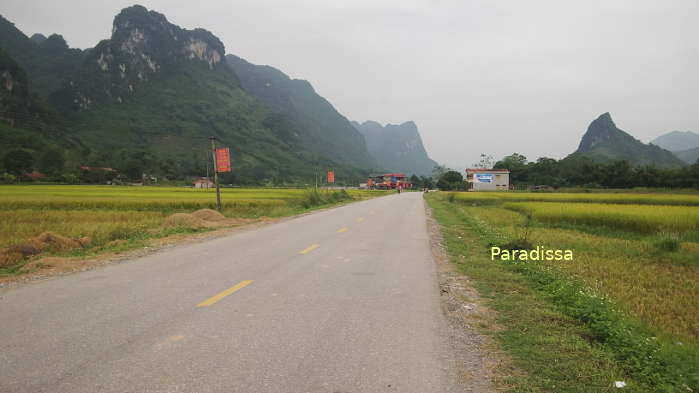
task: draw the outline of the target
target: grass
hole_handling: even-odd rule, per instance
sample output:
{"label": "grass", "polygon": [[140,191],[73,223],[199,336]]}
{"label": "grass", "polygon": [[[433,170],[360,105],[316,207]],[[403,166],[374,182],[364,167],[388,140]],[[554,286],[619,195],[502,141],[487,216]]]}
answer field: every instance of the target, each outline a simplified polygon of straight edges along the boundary
{"label": "grass", "polygon": [[[91,249],[82,253],[86,255],[101,249],[114,240],[125,240],[134,248],[140,243],[131,240],[142,240],[166,235],[172,230],[161,226],[166,216],[178,212],[189,212],[204,208],[215,208],[215,192],[188,188],[158,187],[74,186],[48,186],[0,186],[0,248],[21,243],[46,231],[54,232],[73,238],[88,237],[92,238]],[[256,188],[252,189],[222,189],[223,213],[228,218],[284,217],[325,206],[382,195],[384,192],[360,190],[333,190],[275,189]],[[19,266],[27,261],[16,265],[0,267],[0,276],[17,274]]]}
{"label": "grass", "polygon": [[[472,206],[455,197],[457,203],[449,202],[449,196],[429,195],[428,200],[442,226],[449,252],[459,269],[471,277],[477,289],[489,299],[490,306],[498,312],[498,323],[503,329],[487,330],[527,375],[504,378],[500,383],[501,389],[515,392],[542,391],[572,392],[613,391],[612,381],[623,380],[629,385],[623,391],[658,392],[686,392],[699,389],[699,314],[699,270],[695,264],[679,263],[683,259],[695,257],[699,251],[695,243],[683,243],[679,249],[673,250],[674,246],[659,246],[657,242],[672,243],[683,233],[642,235],[632,239],[610,237],[604,229],[598,233],[589,230],[593,224],[588,223],[583,231],[570,224],[565,229],[537,219],[535,213],[530,228],[526,217],[499,204]],[[516,263],[490,260],[488,244],[504,244],[517,240],[525,229],[532,244],[574,250],[575,259],[569,262]]]}

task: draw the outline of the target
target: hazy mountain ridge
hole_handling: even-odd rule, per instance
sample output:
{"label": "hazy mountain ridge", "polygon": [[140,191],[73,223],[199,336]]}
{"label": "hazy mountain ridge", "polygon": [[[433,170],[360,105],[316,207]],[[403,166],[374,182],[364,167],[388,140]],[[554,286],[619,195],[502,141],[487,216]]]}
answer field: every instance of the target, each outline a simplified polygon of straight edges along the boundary
{"label": "hazy mountain ridge", "polygon": [[229,54],[225,58],[238,76],[244,89],[258,99],[292,125],[294,137],[305,146],[318,153],[334,157],[340,161],[367,168],[377,167],[377,163],[368,152],[364,138],[360,132],[324,98],[316,93],[311,84],[307,80],[292,79],[281,71],[271,66],[253,64],[239,57]]}
{"label": "hazy mountain ridge", "polygon": [[656,138],[649,143],[651,143],[658,146],[673,152],[676,151],[681,151],[699,147],[699,134],[691,131],[671,131]]}
{"label": "hazy mountain ridge", "polygon": [[672,131],[655,138],[651,143],[666,149],[672,152],[679,158],[687,163],[691,164],[696,163],[699,158],[699,134],[691,131]]}
{"label": "hazy mountain ridge", "polygon": [[680,167],[684,165],[683,161],[674,156],[671,152],[651,144],[645,144],[617,127],[609,113],[604,113],[592,122],[583,136],[577,150],[568,157],[586,157],[598,161],[626,160],[632,165],[654,165],[660,167]]}
{"label": "hazy mountain ridge", "polygon": [[380,123],[373,121],[367,121],[360,123],[353,121],[353,126],[364,135],[369,151],[382,169],[390,171],[399,171],[410,175],[415,174],[421,176],[431,175],[433,169],[437,164],[434,160],[430,159],[424,147],[417,125],[411,121],[405,122],[399,125],[388,124],[384,127]]}
{"label": "hazy mountain ridge", "polygon": [[678,151],[673,152],[674,155],[685,162],[689,164],[695,164],[699,159],[699,147],[695,147],[690,149]]}

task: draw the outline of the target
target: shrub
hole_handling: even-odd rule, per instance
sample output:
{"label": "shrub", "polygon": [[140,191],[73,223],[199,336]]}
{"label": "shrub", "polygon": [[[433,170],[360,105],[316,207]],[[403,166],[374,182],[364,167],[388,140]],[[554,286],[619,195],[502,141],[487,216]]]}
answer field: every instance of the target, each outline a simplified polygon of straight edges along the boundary
{"label": "shrub", "polygon": [[654,242],[654,245],[658,250],[666,252],[677,252],[680,248],[680,244],[679,235],[672,233],[662,233],[658,236],[658,240]]}

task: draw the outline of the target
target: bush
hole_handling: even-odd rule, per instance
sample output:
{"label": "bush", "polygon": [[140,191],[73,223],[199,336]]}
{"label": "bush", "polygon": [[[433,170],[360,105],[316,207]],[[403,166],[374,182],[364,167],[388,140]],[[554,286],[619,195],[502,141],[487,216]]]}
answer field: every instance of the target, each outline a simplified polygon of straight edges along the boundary
{"label": "bush", "polygon": [[313,188],[306,191],[302,197],[298,201],[301,206],[305,208],[309,208],[313,207],[342,201],[352,199],[351,195],[347,191],[343,189],[335,191],[323,190]]}
{"label": "bush", "polygon": [[61,181],[65,183],[72,184],[78,184],[79,182],[79,177],[74,174],[68,173],[61,176]]}
{"label": "bush", "polygon": [[673,233],[662,233],[658,236],[658,240],[653,244],[658,250],[666,252],[677,252],[680,248],[680,241],[678,235]]}
{"label": "bush", "polygon": [[10,184],[15,182],[17,177],[9,173],[2,173],[4,174],[0,175],[0,181],[4,182],[2,183]]}

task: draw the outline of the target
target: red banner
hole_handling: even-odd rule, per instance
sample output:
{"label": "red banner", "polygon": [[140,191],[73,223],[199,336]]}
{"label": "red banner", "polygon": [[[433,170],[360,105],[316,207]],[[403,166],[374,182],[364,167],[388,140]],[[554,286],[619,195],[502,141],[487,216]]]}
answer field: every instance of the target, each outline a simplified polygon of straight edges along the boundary
{"label": "red banner", "polygon": [[231,172],[231,168],[230,153],[229,148],[218,148],[215,150],[216,164],[216,168],[217,172]]}
{"label": "red banner", "polygon": [[334,171],[328,171],[327,176],[327,182],[330,183],[334,183],[335,181],[335,176]]}

